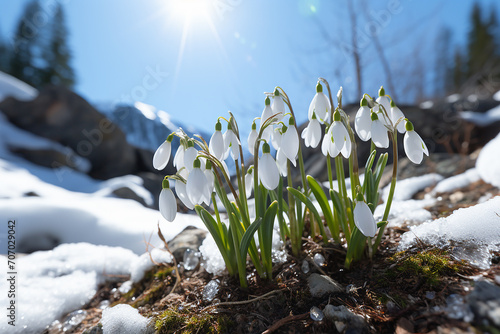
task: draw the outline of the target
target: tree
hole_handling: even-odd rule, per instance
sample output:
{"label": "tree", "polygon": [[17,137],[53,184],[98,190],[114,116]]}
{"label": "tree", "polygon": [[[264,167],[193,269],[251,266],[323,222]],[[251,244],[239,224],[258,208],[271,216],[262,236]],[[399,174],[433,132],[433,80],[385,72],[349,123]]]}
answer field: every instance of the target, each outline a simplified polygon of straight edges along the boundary
{"label": "tree", "polygon": [[71,53],[67,43],[68,32],[65,23],[65,16],[61,4],[57,4],[53,22],[50,27],[50,38],[45,52],[43,57],[46,63],[44,74],[43,82],[58,85],[62,85],[71,88],[75,82],[75,75],[73,70],[69,63],[71,59]]}
{"label": "tree", "polygon": [[10,56],[10,74],[18,78],[23,81],[36,87],[40,87],[42,83],[42,72],[37,63],[41,59],[36,59],[41,48],[40,40],[40,36],[44,23],[41,19],[41,8],[38,0],[31,0],[25,7],[22,15],[19,21],[13,40],[13,44]]}
{"label": "tree", "polygon": [[1,34],[0,35],[0,71],[7,72],[9,72],[9,57],[10,51],[8,46],[4,41]]}

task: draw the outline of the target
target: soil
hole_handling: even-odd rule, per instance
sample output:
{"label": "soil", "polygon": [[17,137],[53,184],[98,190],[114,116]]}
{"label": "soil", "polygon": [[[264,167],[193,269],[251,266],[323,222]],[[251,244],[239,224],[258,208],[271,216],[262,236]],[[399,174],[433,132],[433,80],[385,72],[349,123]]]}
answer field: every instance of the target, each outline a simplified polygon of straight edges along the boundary
{"label": "soil", "polygon": [[[182,266],[178,266],[178,278],[173,266],[158,266],[146,274],[144,279],[133,287],[129,293],[122,295],[116,289],[129,278],[122,278],[102,285],[93,300],[83,308],[88,312],[87,317],[73,332],[81,333],[99,324],[102,311],[99,307],[102,301],[109,300],[111,304],[126,303],[138,308],[140,314],[156,319],[157,333],[338,333],[397,333],[481,333],[484,329],[480,323],[471,323],[449,318],[445,309],[446,297],[452,294],[466,295],[473,285],[472,276],[481,275],[495,282],[495,276],[500,274],[499,254],[495,254],[492,266],[487,270],[480,270],[450,257],[447,252],[422,245],[403,253],[398,253],[397,248],[401,234],[407,231],[407,227],[387,228],[379,251],[371,261],[365,260],[354,264],[350,271],[344,268],[345,251],[342,247],[324,243],[320,240],[305,239],[301,258],[289,256],[286,263],[274,267],[272,280],[262,280],[255,274],[250,274],[248,289],[244,290],[239,287],[238,281],[226,275],[214,277],[199,266],[194,271],[185,271]],[[480,181],[449,193],[438,194],[440,199],[435,206],[427,208],[435,218],[447,216],[457,209],[477,204],[479,199],[486,194],[492,197],[500,194],[499,189]],[[310,310],[315,306],[323,310],[327,304],[344,306],[353,313],[364,318],[362,327],[346,327],[340,322],[335,323],[327,319],[318,322],[311,319]],[[312,272],[327,275],[342,285],[346,291],[314,299],[309,292],[307,278]],[[203,301],[202,293],[204,286],[213,279],[219,280],[220,287],[215,300]],[[327,259],[324,267],[315,266],[312,258],[318,252]],[[304,259],[310,263],[310,272],[306,275],[301,268]],[[415,198],[423,198],[430,188],[415,195]]]}

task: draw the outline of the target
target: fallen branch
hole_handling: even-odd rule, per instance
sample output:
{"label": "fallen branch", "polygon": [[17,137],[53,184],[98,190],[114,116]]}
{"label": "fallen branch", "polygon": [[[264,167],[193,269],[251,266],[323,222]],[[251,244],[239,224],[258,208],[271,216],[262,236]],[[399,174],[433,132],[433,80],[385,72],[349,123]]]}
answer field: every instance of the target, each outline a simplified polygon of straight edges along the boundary
{"label": "fallen branch", "polygon": [[208,306],[202,309],[200,312],[204,312],[209,309],[221,306],[227,306],[242,305],[254,302],[263,299],[267,298],[276,293],[281,292],[281,290],[273,290],[263,295],[256,297],[256,298],[244,301],[226,302],[222,302]]}

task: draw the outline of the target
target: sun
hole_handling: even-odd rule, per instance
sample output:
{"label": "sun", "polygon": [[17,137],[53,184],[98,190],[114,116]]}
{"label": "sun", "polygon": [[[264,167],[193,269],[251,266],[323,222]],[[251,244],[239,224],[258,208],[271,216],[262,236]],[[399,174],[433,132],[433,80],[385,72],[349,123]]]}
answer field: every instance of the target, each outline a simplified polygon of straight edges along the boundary
{"label": "sun", "polygon": [[171,12],[171,17],[176,20],[182,21],[184,25],[190,26],[194,23],[198,24],[205,23],[210,23],[211,19],[212,9],[211,0],[170,0],[169,3],[169,8]]}

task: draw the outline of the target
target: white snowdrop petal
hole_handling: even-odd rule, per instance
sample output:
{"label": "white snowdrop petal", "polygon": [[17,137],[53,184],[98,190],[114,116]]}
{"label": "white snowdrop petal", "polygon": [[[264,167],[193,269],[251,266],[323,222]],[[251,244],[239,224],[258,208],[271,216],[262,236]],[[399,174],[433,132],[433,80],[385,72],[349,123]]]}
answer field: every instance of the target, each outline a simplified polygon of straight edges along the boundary
{"label": "white snowdrop petal", "polygon": [[291,161],[294,166],[296,165],[296,158],[298,153],[299,147],[299,141],[298,134],[296,130],[295,126],[290,126],[282,137],[282,144],[280,148],[288,159]]}
{"label": "white snowdrop petal", "polygon": [[245,191],[247,199],[250,198],[253,188],[254,181],[253,174],[254,173],[247,173],[245,176]]}
{"label": "white snowdrop petal", "polygon": [[376,102],[382,105],[387,113],[389,113],[391,108],[390,105],[390,100],[388,96],[384,95],[385,96],[379,96],[376,100]]}
{"label": "white snowdrop petal", "polygon": [[177,169],[178,170],[182,169],[183,166],[184,168],[184,151],[185,151],[182,145],[180,146],[179,146],[174,157],[173,164]]}
{"label": "white snowdrop petal", "polygon": [[380,120],[376,120],[372,122],[371,131],[372,140],[375,145],[380,148],[385,148],[389,147],[389,140],[387,128],[384,125]]}
{"label": "white snowdrop petal", "polygon": [[359,229],[361,233],[367,237],[374,237],[376,233],[377,226],[372,213],[368,205],[364,202],[357,202],[353,212],[355,225]]}
{"label": "white snowdrop petal", "polygon": [[403,141],[404,150],[409,160],[416,164],[420,164],[423,159],[423,154],[428,155],[428,150],[425,144],[419,135],[414,131],[406,131]]}
{"label": "white snowdrop petal", "polygon": [[348,159],[351,153],[351,149],[352,145],[349,135],[347,134],[345,143],[342,149],[341,150],[341,154],[342,154],[344,158]]}
{"label": "white snowdrop petal", "polygon": [[287,175],[287,158],[282,149],[278,149],[276,156],[276,162],[278,166],[278,169],[280,173],[283,177],[286,177]]}
{"label": "white snowdrop petal", "polygon": [[184,205],[190,209],[194,209],[194,205],[190,200],[187,194],[186,185],[186,184],[180,181],[176,181],[175,188],[176,193],[178,198],[181,200]]}
{"label": "white snowdrop petal", "polygon": [[397,126],[397,129],[399,133],[403,133],[406,131],[405,128],[405,124],[404,117],[405,117],[401,110],[396,106],[397,107],[391,107],[390,116],[391,116],[391,120],[394,125],[402,118],[404,119],[402,120],[401,120]]}
{"label": "white snowdrop petal", "polygon": [[215,131],[210,140],[209,145],[209,152],[219,160],[222,160],[224,156],[225,152],[225,148],[224,137],[221,131]]}
{"label": "white snowdrop petal", "polygon": [[159,209],[161,214],[166,220],[170,222],[174,221],[177,211],[177,205],[175,197],[171,189],[169,188],[165,188],[160,192],[159,199]]}
{"label": "white snowdrop petal", "polygon": [[322,92],[316,94],[317,96],[315,103],[315,110],[317,118],[321,121],[324,121],[329,113],[331,109],[330,102],[327,96]]}
{"label": "white snowdrop petal", "polygon": [[197,156],[198,152],[194,147],[188,147],[188,148],[184,153],[184,167],[189,171],[193,170],[193,163]]}
{"label": "white snowdrop petal", "polygon": [[359,137],[363,141],[368,141],[371,137],[371,122],[372,124],[370,113],[370,109],[366,106],[364,106],[359,108],[354,121],[355,126],[355,130]]}
{"label": "white snowdrop petal", "polygon": [[329,137],[329,133],[327,132],[323,138],[321,146],[321,150],[323,155],[326,156],[328,155],[329,142],[330,138]]}
{"label": "white snowdrop petal", "polygon": [[280,121],[283,117],[285,113],[285,105],[283,99],[281,95],[277,96],[274,96],[272,106],[271,106],[273,114],[277,114],[277,120]]}
{"label": "white snowdrop petal", "polygon": [[200,168],[193,168],[189,175],[187,179],[186,188],[188,197],[190,201],[194,204],[201,204],[203,195],[206,191],[207,180],[205,175]]}
{"label": "white snowdrop petal", "polygon": [[169,161],[171,153],[171,142],[165,141],[158,148],[155,152],[153,158],[153,167],[158,170],[160,170],[164,169],[167,165]]}
{"label": "white snowdrop petal", "polygon": [[275,150],[278,150],[281,144],[282,139],[283,135],[281,134],[279,126],[272,129],[271,142]]}
{"label": "white snowdrop petal", "polygon": [[279,180],[279,172],[278,167],[275,161],[269,153],[264,153],[259,160],[259,176],[260,180],[265,188],[269,190],[274,190],[278,186]]}
{"label": "white snowdrop petal", "polygon": [[249,151],[253,156],[254,152],[254,148],[256,140],[258,136],[258,134],[256,130],[251,130],[250,134],[249,134],[247,142],[248,142],[248,147]]}

